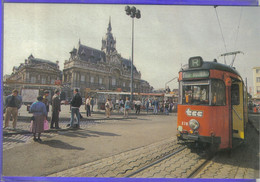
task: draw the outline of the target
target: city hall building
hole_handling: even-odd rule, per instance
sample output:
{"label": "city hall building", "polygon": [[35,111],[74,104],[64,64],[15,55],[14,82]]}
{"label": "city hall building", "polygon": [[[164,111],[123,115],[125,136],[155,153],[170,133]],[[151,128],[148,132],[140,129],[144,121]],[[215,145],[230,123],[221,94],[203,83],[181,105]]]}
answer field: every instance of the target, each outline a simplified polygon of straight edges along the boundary
{"label": "city hall building", "polygon": [[[64,87],[65,86],[68,88],[78,88],[83,96],[91,90],[99,90],[120,91],[124,91],[129,92],[131,85],[131,60],[123,58],[116,50],[116,41],[112,33],[111,21],[109,19],[109,22],[106,35],[103,37],[101,51],[81,44],[80,39],[78,44],[70,53],[70,58],[64,62],[63,79],[62,79]],[[150,92],[151,88],[148,82],[141,79],[141,74],[134,65],[133,67],[133,92]]]}
{"label": "city hall building", "polygon": [[[109,20],[106,36],[102,40],[102,48],[99,50],[83,45],[79,41],[77,46],[70,52],[70,58],[64,62],[64,71],[60,70],[58,61],[54,62],[47,60],[36,58],[31,54],[25,61],[18,66],[14,66],[11,75],[4,75],[4,88],[5,96],[11,93],[12,89],[17,88],[20,92],[23,88],[32,89],[38,89],[40,94],[42,94],[44,90],[49,90],[53,96],[53,91],[58,87],[61,91],[61,99],[71,99],[73,95],[73,89],[78,88],[82,96],[85,97],[89,92],[108,91],[115,91],[130,92],[131,84],[131,60],[123,58],[116,50],[116,41],[113,36],[112,32],[111,21]],[[133,70],[133,92],[137,92],[146,93],[151,91],[151,87],[147,81],[141,79],[141,74],[134,65]]]}

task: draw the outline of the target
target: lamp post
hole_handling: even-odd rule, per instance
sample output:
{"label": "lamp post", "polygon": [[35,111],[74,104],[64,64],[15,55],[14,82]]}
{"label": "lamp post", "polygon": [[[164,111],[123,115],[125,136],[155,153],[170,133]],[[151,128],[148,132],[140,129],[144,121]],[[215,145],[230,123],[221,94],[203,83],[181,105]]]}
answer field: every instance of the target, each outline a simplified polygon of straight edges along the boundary
{"label": "lamp post", "polygon": [[175,77],[169,81],[165,83],[165,91],[167,88],[166,89],[167,85],[167,84],[175,80],[176,79],[178,79],[178,77]]}
{"label": "lamp post", "polygon": [[133,69],[134,53],[134,18],[138,18],[137,19],[141,18],[141,14],[140,10],[136,9],[133,5],[130,9],[130,6],[126,6],[125,8],[126,14],[130,16],[132,19],[132,52],[131,69],[131,88],[130,86],[131,93],[130,100],[132,104],[133,101]]}

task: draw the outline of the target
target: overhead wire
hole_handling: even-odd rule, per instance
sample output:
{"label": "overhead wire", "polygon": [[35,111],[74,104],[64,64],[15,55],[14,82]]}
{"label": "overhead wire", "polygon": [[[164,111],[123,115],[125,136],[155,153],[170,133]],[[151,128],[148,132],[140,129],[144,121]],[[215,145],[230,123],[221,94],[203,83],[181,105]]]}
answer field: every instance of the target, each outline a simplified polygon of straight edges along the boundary
{"label": "overhead wire", "polygon": [[224,37],[222,29],[218,15],[217,10],[216,11],[217,6],[214,6],[215,11],[218,22],[219,26],[221,32],[222,38],[226,52],[227,52],[227,49]]}
{"label": "overhead wire", "polygon": [[240,28],[240,24],[243,11],[243,7],[241,7],[240,14],[239,21],[237,29],[236,37],[235,38],[234,49],[236,49],[236,45],[238,37],[239,30]]}
{"label": "overhead wire", "polygon": [[[217,6],[214,6],[216,15],[218,22],[222,37],[222,38],[226,52],[227,52],[227,48],[223,33],[219,18],[217,10],[216,11]],[[241,8],[240,15],[237,29],[234,45],[234,49],[236,49],[236,45],[238,37],[239,30],[240,28],[240,24],[243,10],[242,6]],[[236,53],[237,54],[236,52],[233,56],[233,59],[231,65],[233,66],[234,61],[236,57]],[[225,54],[224,56],[224,60],[225,64],[226,64]],[[237,51],[240,53],[243,53],[239,51]]]}

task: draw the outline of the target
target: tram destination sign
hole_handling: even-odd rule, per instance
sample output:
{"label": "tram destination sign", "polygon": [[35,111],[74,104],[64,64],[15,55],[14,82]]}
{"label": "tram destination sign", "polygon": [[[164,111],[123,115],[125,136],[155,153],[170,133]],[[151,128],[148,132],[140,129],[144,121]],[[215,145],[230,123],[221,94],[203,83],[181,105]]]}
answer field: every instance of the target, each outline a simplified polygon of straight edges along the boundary
{"label": "tram destination sign", "polygon": [[209,71],[207,70],[199,70],[197,71],[191,71],[183,72],[183,77],[182,75],[183,79],[199,78],[205,78],[209,77]]}
{"label": "tram destination sign", "polygon": [[198,56],[197,57],[193,57],[189,58],[189,68],[197,68],[202,66],[203,62],[203,61],[202,57]]}

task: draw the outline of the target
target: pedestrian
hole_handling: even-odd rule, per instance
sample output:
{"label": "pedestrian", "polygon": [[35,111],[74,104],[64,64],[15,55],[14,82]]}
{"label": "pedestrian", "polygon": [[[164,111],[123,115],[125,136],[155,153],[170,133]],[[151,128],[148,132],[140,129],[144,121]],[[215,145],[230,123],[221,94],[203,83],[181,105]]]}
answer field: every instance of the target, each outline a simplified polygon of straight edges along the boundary
{"label": "pedestrian", "polygon": [[169,106],[169,102],[170,101],[166,100],[164,106],[166,116],[167,115],[169,115],[169,110],[168,112]]}
{"label": "pedestrian", "polygon": [[123,114],[124,108],[124,100],[122,99],[121,98],[119,103],[120,107],[120,112],[122,112]]}
{"label": "pedestrian", "polygon": [[88,96],[85,103],[86,105],[86,113],[87,117],[90,116],[91,116],[90,106],[91,104],[91,100],[89,96]]}
{"label": "pedestrian", "polygon": [[50,91],[46,90],[45,89],[43,97],[43,101],[41,101],[45,104],[47,112],[47,116],[48,118],[49,106],[49,99],[48,101],[49,92]]}
{"label": "pedestrian", "polygon": [[107,100],[105,104],[106,117],[109,118],[111,113],[111,106],[112,108],[111,104],[110,99],[107,99]]}
{"label": "pedestrian", "polygon": [[114,107],[114,105],[111,99],[109,99],[110,107],[110,116],[111,114],[111,113]]}
{"label": "pedestrian", "polygon": [[141,101],[139,100],[138,99],[135,103],[136,105],[136,114],[140,114],[141,105]]}
{"label": "pedestrian", "polygon": [[18,111],[21,107],[22,103],[22,98],[19,94],[18,96],[18,92],[15,88],[15,90],[13,90],[11,95],[7,96],[5,100],[5,114],[4,118],[5,124],[4,128],[7,128],[9,125],[10,118],[12,115],[13,123],[13,129],[16,129],[18,113]]}
{"label": "pedestrian", "polygon": [[59,124],[59,114],[61,110],[61,106],[59,96],[60,96],[60,92],[57,88],[54,93],[55,93],[53,97],[52,98],[52,110],[51,123],[50,128],[52,129],[54,128],[53,125],[55,125],[55,130],[56,129],[60,129]]}
{"label": "pedestrian", "polygon": [[115,103],[116,107],[116,108],[119,114],[120,111],[120,103],[121,99],[117,100],[119,99],[116,99],[116,105]]}
{"label": "pedestrian", "polygon": [[93,110],[95,102],[94,98],[92,97],[90,102],[91,106],[91,111],[93,112],[95,110]]}
{"label": "pedestrian", "polygon": [[173,102],[171,100],[169,112],[173,112]]}
{"label": "pedestrian", "polygon": [[[70,128],[80,128],[80,114],[79,109],[82,104],[82,97],[81,97],[78,89],[74,89],[73,94],[74,92],[74,95],[70,104],[71,106],[71,115],[70,124]],[[78,124],[74,127],[74,115],[76,115],[76,119]]]}
{"label": "pedestrian", "polygon": [[147,115],[149,111],[149,106],[150,102],[148,98],[147,98],[145,103],[146,109]]}
{"label": "pedestrian", "polygon": [[[41,134],[44,130],[44,121],[46,118],[47,114],[46,105],[41,101],[43,101],[43,97],[42,96],[38,96],[37,99],[37,101],[33,103],[30,107],[29,112],[32,113],[33,113],[33,117],[32,130],[31,130],[33,134],[34,139],[32,140],[41,142],[42,141],[40,137]],[[36,140],[36,133],[38,133],[38,137]]]}
{"label": "pedestrian", "polygon": [[154,107],[154,111],[153,112],[154,114],[158,114],[158,104],[159,104],[156,98],[153,103]]}
{"label": "pedestrian", "polygon": [[166,102],[162,101],[160,102],[159,103],[159,111],[163,113],[164,111],[164,103]]}
{"label": "pedestrian", "polygon": [[124,116],[127,117],[128,117],[130,108],[130,100],[129,102],[128,97],[126,97],[125,105]]}

